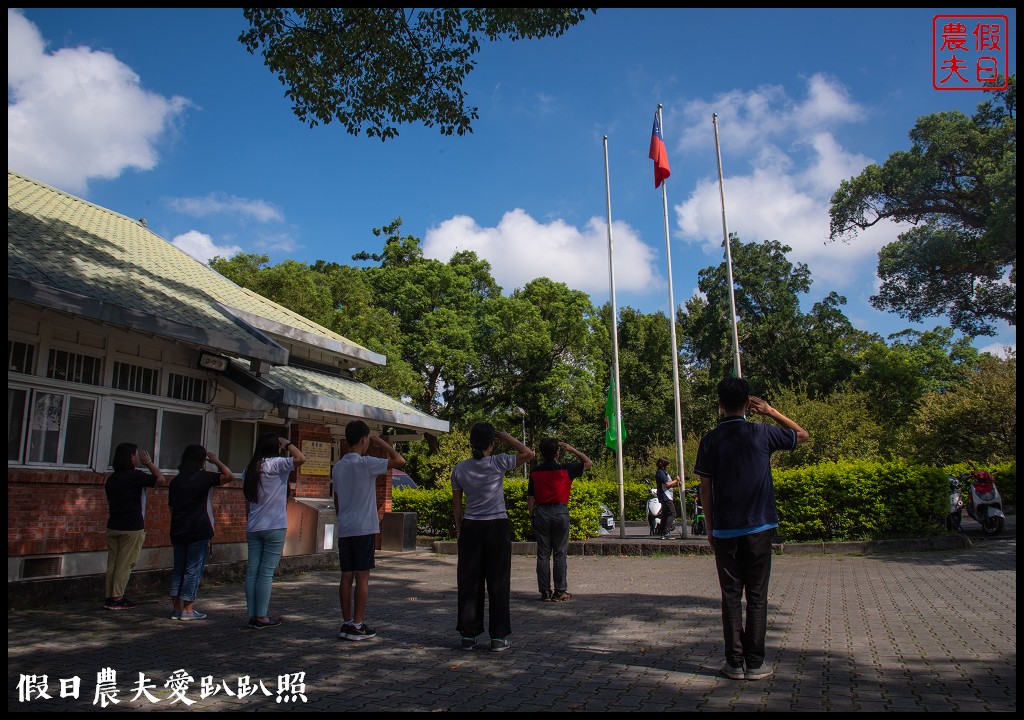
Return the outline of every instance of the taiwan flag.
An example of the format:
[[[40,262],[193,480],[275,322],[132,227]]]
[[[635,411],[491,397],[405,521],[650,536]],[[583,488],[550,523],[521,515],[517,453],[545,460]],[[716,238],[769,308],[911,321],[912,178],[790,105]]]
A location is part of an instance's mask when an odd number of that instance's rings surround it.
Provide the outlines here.
[[[671,174],[663,137],[659,115],[656,111],[655,115],[650,146],[649,156],[654,162],[654,174],[655,188],[660,187],[663,181],[668,178]]]

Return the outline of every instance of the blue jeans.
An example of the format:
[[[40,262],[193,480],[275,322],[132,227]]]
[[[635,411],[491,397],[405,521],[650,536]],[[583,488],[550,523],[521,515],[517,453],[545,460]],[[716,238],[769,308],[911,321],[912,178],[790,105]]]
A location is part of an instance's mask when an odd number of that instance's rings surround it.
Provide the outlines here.
[[[245,585],[248,617],[267,617],[271,593],[273,576],[282,556],[287,532],[285,528],[279,529],[247,532],[248,561]]]
[[[196,598],[202,574],[207,560],[210,543],[210,539],[206,539],[186,544],[173,544],[174,565],[172,569],[170,585],[170,597],[179,599],[185,603],[193,602]]]

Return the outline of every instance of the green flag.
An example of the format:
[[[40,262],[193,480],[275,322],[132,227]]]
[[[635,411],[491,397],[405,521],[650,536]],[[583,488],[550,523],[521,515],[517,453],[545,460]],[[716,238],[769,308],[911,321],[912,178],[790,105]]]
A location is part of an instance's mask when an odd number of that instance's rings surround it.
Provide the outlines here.
[[[613,374],[610,383],[606,403],[605,415],[606,419],[605,442],[606,446],[613,450],[618,450],[617,436],[615,428],[615,379]],[[626,434],[624,424],[620,421],[618,424],[623,444],[625,442]]]

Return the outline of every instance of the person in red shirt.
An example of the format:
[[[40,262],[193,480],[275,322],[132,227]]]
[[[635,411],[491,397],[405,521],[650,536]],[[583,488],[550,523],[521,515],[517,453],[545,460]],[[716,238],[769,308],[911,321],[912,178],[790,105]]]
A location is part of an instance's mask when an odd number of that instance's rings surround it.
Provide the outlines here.
[[[570,601],[573,597],[567,590],[567,556],[570,526],[568,503],[573,480],[591,468],[592,462],[585,454],[568,444],[551,437],[543,439],[539,447],[543,462],[531,471],[529,477],[527,494],[529,511],[537,544],[537,580],[542,601]],[[557,462],[562,449],[578,457],[579,462],[565,463]],[[554,588],[551,584],[552,558],[554,571]]]

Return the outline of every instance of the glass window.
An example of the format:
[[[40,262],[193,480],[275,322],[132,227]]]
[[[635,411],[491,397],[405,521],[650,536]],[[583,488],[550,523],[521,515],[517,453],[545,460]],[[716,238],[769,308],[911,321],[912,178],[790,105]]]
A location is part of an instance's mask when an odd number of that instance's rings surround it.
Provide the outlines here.
[[[172,398],[200,403],[207,402],[206,396],[207,392],[207,382],[201,379],[173,373],[169,373],[168,396]]]
[[[155,369],[126,363],[115,362],[113,370],[112,387],[122,390],[150,394],[159,394],[159,371]]]
[[[95,385],[101,384],[102,370],[102,359],[95,357],[53,349],[50,349],[47,370],[47,376],[55,379]]]
[[[16,389],[8,388],[8,462],[21,462],[22,441],[25,424],[25,419],[28,391],[23,389]]]
[[[115,404],[114,418],[111,436],[109,459],[113,458],[116,447],[122,443],[132,443],[152,454],[156,452],[156,432],[157,410],[152,408],[145,408],[119,404]],[[154,458],[159,467],[159,462]]]
[[[220,443],[218,457],[237,474],[244,470],[251,458],[255,447],[254,443],[256,424],[229,420],[223,420],[220,426]]]
[[[95,401],[71,396],[69,405],[66,426],[66,435],[64,443],[63,464],[89,465],[91,460],[93,416],[94,418]]]
[[[27,461],[31,463],[86,465],[90,464],[96,400],[72,396],[60,393],[36,392],[32,396],[29,426],[28,453]]]
[[[64,395],[45,393],[36,393],[32,405],[32,416],[30,424],[28,461],[33,462],[57,463],[61,423],[63,412]]]
[[[154,462],[162,469],[173,469],[179,465],[182,452],[188,444],[203,442],[203,418],[202,414],[184,413],[120,404],[115,404],[114,423],[110,448],[110,458],[118,444],[127,442],[134,443],[154,456]]]
[[[203,419],[201,415],[162,411],[158,466],[164,468],[176,468],[180,463],[181,456],[185,448],[190,444],[196,443],[201,444],[203,439]]]
[[[31,374],[33,370],[34,346],[21,342],[8,340],[9,360],[8,366],[9,371],[27,374]]]
[[[220,444],[218,456],[224,463],[238,475],[245,469],[252,457],[255,447],[256,438],[263,433],[270,432],[283,436],[287,434],[287,430],[282,426],[229,420],[221,421],[220,430]]]

